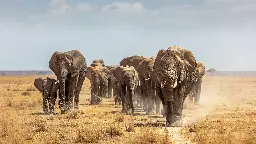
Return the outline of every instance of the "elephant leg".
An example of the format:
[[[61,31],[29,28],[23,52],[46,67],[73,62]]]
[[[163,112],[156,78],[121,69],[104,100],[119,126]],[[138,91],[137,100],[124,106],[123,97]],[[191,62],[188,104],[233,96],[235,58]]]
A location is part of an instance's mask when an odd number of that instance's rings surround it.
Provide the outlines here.
[[[84,72],[80,72],[79,75],[79,76],[76,89],[75,91],[74,106],[75,109],[79,109],[79,97],[83,84],[83,83],[85,79],[85,73]]]
[[[156,94],[155,100],[156,108],[156,114],[160,114],[160,110],[161,100],[157,93]]]
[[[73,72],[69,82],[68,92],[67,105],[67,109],[68,111],[72,109],[73,109],[73,101],[75,93],[75,92],[77,85],[79,76],[79,72],[74,72],[74,74]]]
[[[104,97],[103,92],[103,86],[104,85],[100,84],[98,94],[98,96],[103,97]]]
[[[91,89],[90,87],[91,91],[91,95],[90,104],[94,104],[96,100],[94,99],[96,99],[94,93],[94,88],[95,90],[94,86],[91,85]]]
[[[185,95],[184,94],[186,87],[183,86],[180,88],[175,89],[173,100],[173,114],[171,118],[168,119],[172,121],[169,121],[169,124],[172,126],[178,126],[178,127],[182,126],[182,115],[183,107],[184,99]]]
[[[128,110],[127,112],[128,106],[128,102],[126,90],[126,85],[121,85],[121,92],[122,106],[122,113],[124,113],[128,114]]]
[[[48,98],[47,92],[43,91],[42,97],[43,99],[43,111],[46,115],[48,112],[48,101],[47,96]]]
[[[70,89],[69,91],[70,83],[70,74],[67,78],[65,88],[65,95],[66,93],[65,100],[65,111],[69,110],[68,109],[68,105],[69,93]]]
[[[128,90],[127,97],[128,101],[127,99],[128,104],[127,107],[127,111],[129,115],[134,113],[134,109],[133,102],[134,91],[129,87],[127,87],[127,92]]]
[[[153,85],[151,80],[150,80],[146,83],[147,89],[146,91],[147,101],[146,114],[153,114],[154,107],[155,95],[155,89]]]
[[[54,110],[55,102],[57,98],[57,92],[53,92],[55,93],[52,93],[49,99],[49,104],[50,114],[54,114]]]
[[[116,103],[119,105],[123,104],[122,103],[122,88],[120,87],[116,89],[117,94],[116,97]]]
[[[159,100],[159,110],[160,108],[160,104],[162,101],[163,109],[164,107],[163,112],[164,113],[162,113],[165,118],[166,114],[166,108],[163,94],[162,90],[159,84],[156,84],[156,92],[157,100]]]
[[[138,95],[137,99],[140,107],[143,107],[143,101],[142,94],[142,90],[141,85],[138,89]]]
[[[61,114],[64,114],[66,110],[65,106],[66,104],[66,97],[67,91],[66,93],[67,89],[66,85],[68,85],[67,82],[67,80],[60,79],[60,83],[59,96],[59,107],[61,111]]]
[[[104,84],[103,87],[103,95],[104,97],[108,97],[108,84]]]
[[[195,97],[195,104],[199,104],[200,97],[201,91],[201,83],[200,82],[197,86],[196,84]]]
[[[112,83],[111,79],[108,79],[108,87],[107,85],[108,91],[108,97],[112,97],[112,90],[113,86],[112,88]]]
[[[147,95],[146,90],[147,90],[145,86],[145,85],[144,83],[141,87],[141,102],[142,106],[145,111],[147,110]]]

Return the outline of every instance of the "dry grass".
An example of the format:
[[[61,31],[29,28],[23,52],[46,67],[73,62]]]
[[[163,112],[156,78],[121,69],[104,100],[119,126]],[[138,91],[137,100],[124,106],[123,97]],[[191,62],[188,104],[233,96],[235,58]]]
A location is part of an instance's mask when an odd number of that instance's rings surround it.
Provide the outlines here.
[[[127,143],[132,144],[138,143],[145,144],[151,143],[166,144],[171,143],[170,131],[160,132],[163,122],[156,122],[156,118],[144,115],[129,116],[121,114],[121,106],[114,105],[113,98],[103,99],[102,105],[89,105],[89,81],[86,79],[81,92],[80,103],[80,109],[67,114],[47,115],[42,114],[42,106],[41,93],[35,90],[32,85],[35,77],[0,77],[0,135],[0,143],[6,144],[13,143],[11,144],[35,143],[39,144],[50,143],[102,143],[109,144],[114,143],[123,144]],[[251,143],[255,142],[255,116],[256,116],[254,108],[256,105],[256,101],[254,98],[256,91],[256,78],[224,77],[205,77],[202,92],[202,101],[203,105],[184,110],[185,119],[192,118],[200,121],[184,128],[183,133],[190,139],[198,143]],[[222,100],[223,104],[215,108],[211,107],[206,107],[206,105],[216,105],[216,100],[218,103]],[[227,98],[229,101],[232,97],[232,105],[227,104]],[[207,118],[200,119],[200,117],[208,114]],[[58,104],[55,108],[59,114]],[[206,101],[205,99],[209,100],[209,96],[212,100]],[[235,105],[239,102],[239,106]],[[162,120],[162,117],[157,119]]]

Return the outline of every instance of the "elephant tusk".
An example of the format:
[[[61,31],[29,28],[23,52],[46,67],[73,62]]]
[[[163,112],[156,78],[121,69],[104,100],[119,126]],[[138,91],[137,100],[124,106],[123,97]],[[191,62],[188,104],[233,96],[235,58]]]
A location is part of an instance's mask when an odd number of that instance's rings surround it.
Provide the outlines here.
[[[176,80],[173,86],[172,87],[172,88],[176,88],[178,83],[177,80]]]

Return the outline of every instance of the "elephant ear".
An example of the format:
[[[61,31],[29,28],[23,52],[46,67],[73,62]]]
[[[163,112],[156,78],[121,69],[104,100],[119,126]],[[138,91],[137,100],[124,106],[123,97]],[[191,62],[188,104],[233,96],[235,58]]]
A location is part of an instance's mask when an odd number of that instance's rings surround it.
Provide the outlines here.
[[[43,92],[43,84],[44,80],[41,78],[36,78],[34,81],[34,85],[42,94]]]
[[[51,57],[50,61],[49,62],[49,67],[55,74],[56,76],[57,74],[57,69],[58,71],[56,64],[57,59],[58,61],[59,55],[62,53],[57,51],[55,52],[54,53]]]
[[[93,70],[91,66],[87,67],[86,73],[86,77],[90,80],[91,80],[91,74],[92,70]]]
[[[199,73],[199,77],[202,77],[205,73],[205,67],[203,63],[201,62],[197,62],[197,69]]]

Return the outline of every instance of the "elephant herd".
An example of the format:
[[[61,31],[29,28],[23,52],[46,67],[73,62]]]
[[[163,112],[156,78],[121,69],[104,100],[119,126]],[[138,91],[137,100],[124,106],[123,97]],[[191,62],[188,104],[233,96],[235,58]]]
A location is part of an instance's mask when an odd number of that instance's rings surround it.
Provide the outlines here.
[[[189,96],[190,102],[193,102],[193,98],[195,98],[195,103],[199,104],[202,79],[205,73],[205,67],[203,63],[197,62],[192,52],[189,50],[181,48],[175,45],[165,50],[161,49],[156,56],[150,57],[151,58],[136,55],[127,57],[120,61],[119,65],[113,65],[107,66],[104,64],[104,60],[94,60],[91,65],[87,67],[86,60],[84,56],[79,51],[75,50],[64,52],[55,52],[52,56],[49,62],[50,69],[54,72],[57,77],[57,80],[48,77],[45,79],[39,78],[35,79],[34,84],[37,89],[42,93],[43,99],[43,109],[45,113],[54,113],[54,107],[57,96],[57,91],[59,91],[59,106],[61,113],[65,113],[74,108],[78,110],[80,92],[86,76],[90,80],[91,88],[90,104],[100,104],[103,97],[114,97],[115,101],[115,104],[122,104],[122,112],[126,114],[133,114],[136,107],[142,107],[146,112],[146,114],[160,114],[160,106],[162,102],[164,112],[163,114],[166,118],[167,126],[182,126],[182,116],[183,104],[186,97]]]

